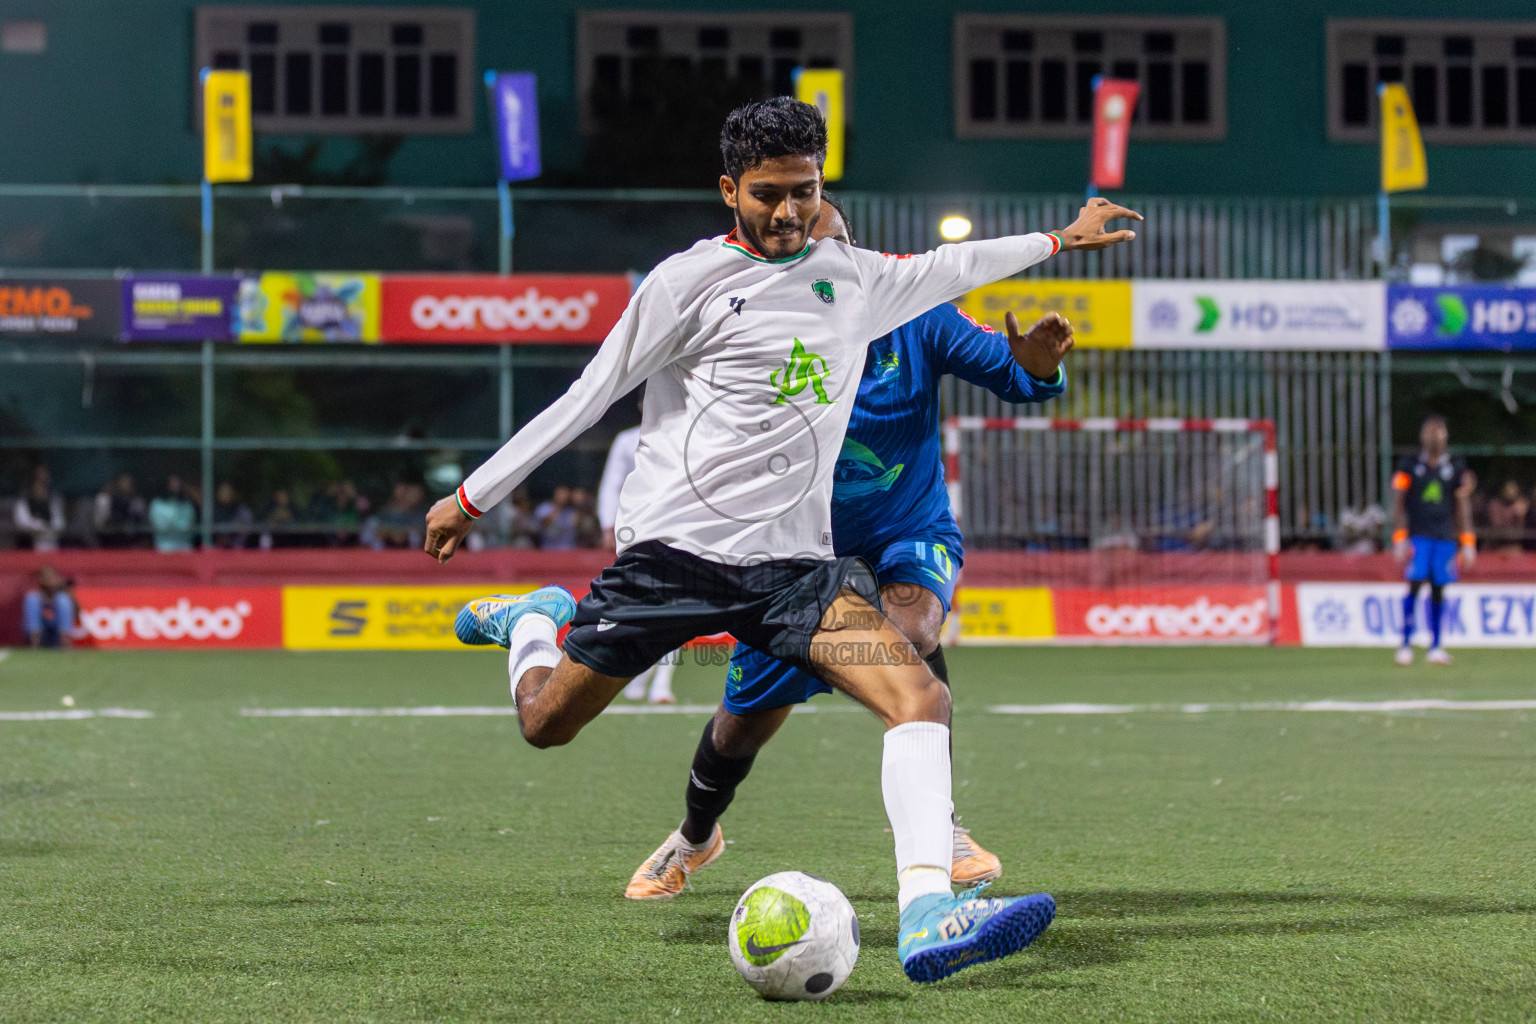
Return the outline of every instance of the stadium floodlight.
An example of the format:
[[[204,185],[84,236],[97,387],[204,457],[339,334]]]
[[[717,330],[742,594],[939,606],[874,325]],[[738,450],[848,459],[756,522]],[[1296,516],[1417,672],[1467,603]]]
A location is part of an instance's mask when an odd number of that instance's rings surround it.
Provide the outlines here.
[[[940,223],[939,228],[941,236],[948,241],[959,241],[965,239],[971,234],[973,226],[969,219],[960,215],[952,215],[944,218]]]
[[[1048,593],[1055,620],[1030,637],[1070,642],[1273,643],[1280,618],[1278,495],[1278,458],[1272,421],[1237,419],[998,418],[966,416],[950,418],[945,425],[946,474],[953,508],[965,531],[967,588],[1030,588]],[[969,631],[978,642],[1008,642],[1011,626],[994,624]]]

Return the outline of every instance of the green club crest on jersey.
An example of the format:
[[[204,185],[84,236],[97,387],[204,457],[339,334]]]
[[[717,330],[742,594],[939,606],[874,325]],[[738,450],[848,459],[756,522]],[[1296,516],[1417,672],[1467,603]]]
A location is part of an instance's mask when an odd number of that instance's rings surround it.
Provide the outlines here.
[[[803,941],[810,924],[810,914],[805,905],[789,893],[769,885],[753,891],[737,910],[737,939],[743,958],[755,966],[765,966],[777,960],[784,952]]]
[[[799,339],[795,338],[790,356],[784,367],[770,373],[770,384],[781,393],[774,404],[784,403],[790,397],[800,394],[808,385],[814,390],[816,404],[834,404],[825,391],[824,380],[829,372],[828,364],[822,355],[807,352]]]
[[[824,303],[831,304],[835,302],[835,294],[834,287],[831,281],[826,279],[817,279],[811,286],[813,293]]]
[[[1442,485],[1439,480],[1432,480],[1425,487],[1421,495],[1420,500],[1425,503],[1438,504],[1444,500],[1444,493]]]

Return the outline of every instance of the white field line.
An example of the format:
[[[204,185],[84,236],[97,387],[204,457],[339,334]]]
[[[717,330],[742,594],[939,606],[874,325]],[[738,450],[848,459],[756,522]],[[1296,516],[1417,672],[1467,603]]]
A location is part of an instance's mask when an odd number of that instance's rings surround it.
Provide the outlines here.
[[[355,707],[259,708],[241,708],[240,716],[256,718],[348,718],[371,717],[479,717],[516,716],[516,710],[509,705],[501,706],[456,706]],[[718,709],[716,704],[614,705],[606,709],[602,714],[631,716],[652,715],[711,715]],[[798,713],[861,711],[857,706],[823,706],[801,705],[793,709]]]
[[[154,713],[146,710],[125,709],[121,708],[75,709],[36,711],[0,711],[0,721],[71,721],[101,718],[126,719],[149,719],[155,717]]]
[[[1469,700],[1415,699],[1368,702],[1367,701],[1325,700],[1290,702],[1152,704],[1099,704],[1071,703],[1032,705],[994,705],[988,709],[990,713],[1002,715],[1080,716],[1085,715],[1119,715],[1148,713],[1201,714],[1229,712],[1330,712],[1391,714],[1430,711],[1456,711],[1471,712],[1536,710],[1536,700]]]
[[[3,662],[9,658],[12,652],[9,648],[0,648],[0,662]]]

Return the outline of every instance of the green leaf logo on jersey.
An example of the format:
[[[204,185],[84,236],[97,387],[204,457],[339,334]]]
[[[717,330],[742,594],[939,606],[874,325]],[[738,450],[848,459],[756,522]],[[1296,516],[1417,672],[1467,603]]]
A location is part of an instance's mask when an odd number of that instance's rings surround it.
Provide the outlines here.
[[[824,379],[829,373],[827,361],[820,355],[807,352],[799,339],[795,338],[790,356],[785,367],[770,374],[770,384],[781,393],[775,404],[784,403],[791,397],[799,394],[809,385],[815,394],[815,404],[834,404],[827,394],[824,385]]]
[[[1420,502],[1431,504],[1440,504],[1444,499],[1444,490],[1440,480],[1431,480],[1424,488],[1420,496]]]
[[[818,279],[811,286],[813,293],[824,303],[831,304],[835,302],[835,292],[832,282],[826,279]]]

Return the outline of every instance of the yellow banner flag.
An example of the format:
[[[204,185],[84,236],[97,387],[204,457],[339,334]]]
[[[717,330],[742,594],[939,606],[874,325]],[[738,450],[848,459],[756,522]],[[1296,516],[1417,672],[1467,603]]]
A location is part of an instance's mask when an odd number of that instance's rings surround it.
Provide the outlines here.
[[[204,126],[204,178],[211,183],[249,181],[252,176],[252,130],[249,73],[242,71],[217,70],[203,72]]]
[[[1378,87],[1381,109],[1381,189],[1387,193],[1425,188],[1427,184],[1427,168],[1425,152],[1410,98],[1406,89],[1401,83],[1381,83]]]
[[[797,85],[797,99],[818,107],[827,123],[828,147],[824,170],[826,181],[836,181],[843,177],[845,124],[844,107],[844,76],[842,71],[830,69],[804,69],[799,73]]]

